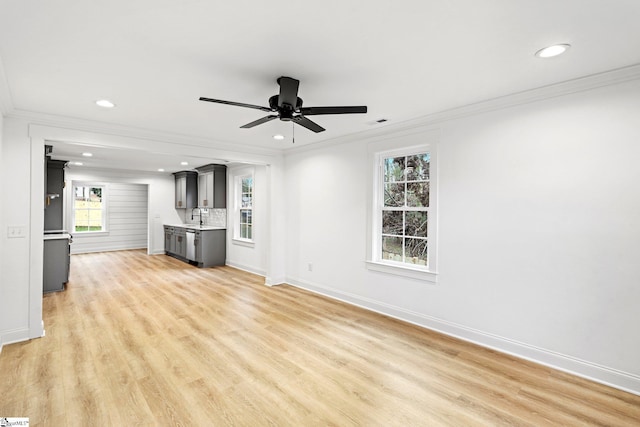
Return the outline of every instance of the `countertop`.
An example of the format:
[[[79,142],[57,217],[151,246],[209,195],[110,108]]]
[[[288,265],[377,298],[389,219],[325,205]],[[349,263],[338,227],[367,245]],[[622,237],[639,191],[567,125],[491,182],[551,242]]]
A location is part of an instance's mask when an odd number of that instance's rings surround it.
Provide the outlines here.
[[[43,238],[45,240],[53,240],[66,239],[70,239],[71,237],[71,235],[67,233],[62,233],[58,234],[45,234]]]
[[[179,228],[183,228],[197,230],[224,230],[227,228],[225,227],[220,227],[203,225],[201,226],[197,224],[164,224],[164,226],[167,226]]]

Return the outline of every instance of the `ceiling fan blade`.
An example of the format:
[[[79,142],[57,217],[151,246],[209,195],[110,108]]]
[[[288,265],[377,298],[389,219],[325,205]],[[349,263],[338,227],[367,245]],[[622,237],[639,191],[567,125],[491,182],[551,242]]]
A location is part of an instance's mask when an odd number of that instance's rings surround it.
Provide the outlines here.
[[[274,119],[278,118],[278,115],[270,115],[244,125],[239,128],[251,128],[258,125],[268,122]]]
[[[200,97],[199,100],[202,101],[217,103],[229,105],[249,108],[256,109],[263,111],[269,112],[273,111],[270,108],[249,104],[235,102],[215,99]]]
[[[354,114],[367,113],[367,106],[333,106],[331,107],[305,107],[300,109],[300,114],[305,115],[317,115],[340,114]]]
[[[314,132],[318,133],[324,131],[325,129],[316,123],[310,120],[303,116],[299,115],[300,116],[294,116],[292,120],[296,123]]]
[[[280,85],[280,89],[278,101],[278,107],[282,107],[286,103],[295,109],[297,102],[297,97],[299,85],[299,80],[284,76],[277,79],[278,84]]]

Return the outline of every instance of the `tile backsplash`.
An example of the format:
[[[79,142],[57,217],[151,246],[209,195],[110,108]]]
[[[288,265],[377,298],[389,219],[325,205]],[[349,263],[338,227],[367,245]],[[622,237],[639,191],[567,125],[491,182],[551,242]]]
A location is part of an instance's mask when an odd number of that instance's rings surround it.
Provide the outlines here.
[[[200,209],[194,209],[193,214],[193,221],[190,215],[186,215],[186,223],[191,224],[199,224],[201,215],[203,225],[213,226],[218,227],[226,227],[227,211],[226,209],[221,209],[204,208]]]

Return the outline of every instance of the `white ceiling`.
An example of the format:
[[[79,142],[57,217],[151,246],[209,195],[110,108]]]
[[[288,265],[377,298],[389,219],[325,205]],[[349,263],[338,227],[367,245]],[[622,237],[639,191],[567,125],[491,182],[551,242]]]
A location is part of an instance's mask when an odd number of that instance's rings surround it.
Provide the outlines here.
[[[200,96],[261,105],[279,91],[275,79],[283,74],[301,80],[299,94],[306,106],[367,105],[370,112],[364,115],[313,116],[313,120],[328,130],[317,135],[298,125],[295,129],[296,147],[396,123],[464,105],[640,63],[640,0],[394,0],[331,0],[317,1],[114,0],[99,2],[76,0],[0,0],[0,58],[5,80],[0,85],[5,114],[32,113],[95,121],[106,124],[162,132],[177,141],[182,136],[230,144],[284,149],[292,147],[292,123],[273,121],[249,130],[238,127],[266,115],[261,111],[197,101]],[[536,50],[555,43],[568,43],[573,46],[565,55],[551,59],[535,58]],[[106,97],[118,105],[112,109],[98,108],[93,101]],[[287,136],[281,143],[271,139],[276,132]],[[389,121],[383,125],[371,124],[382,117]]]

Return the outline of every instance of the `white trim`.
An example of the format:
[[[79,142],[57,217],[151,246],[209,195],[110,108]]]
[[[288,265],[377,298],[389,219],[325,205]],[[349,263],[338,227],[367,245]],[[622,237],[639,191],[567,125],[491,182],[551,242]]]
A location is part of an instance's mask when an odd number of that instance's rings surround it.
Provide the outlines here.
[[[402,276],[427,282],[433,283],[437,283],[437,273],[425,269],[413,268],[409,265],[395,265],[374,261],[366,261],[366,266],[369,270],[398,276]]]
[[[0,347],[14,343],[20,342],[27,341],[33,338],[38,338],[38,336],[35,337],[31,336],[29,328],[19,328],[15,329],[3,331],[2,336],[0,336]],[[44,336],[44,331],[43,329],[40,336]]]
[[[234,176],[233,188],[233,207],[232,234],[232,243],[240,245],[254,247],[249,245],[254,243],[253,237],[254,235],[254,223],[253,219],[255,218],[254,212],[255,198],[254,200],[255,188],[255,168],[249,168],[236,170],[237,175]],[[242,208],[242,181],[246,178],[251,178],[251,195],[252,201],[250,211],[251,209],[251,234],[252,238],[250,239],[240,237],[241,228],[240,225],[240,211],[247,208]]]
[[[397,319],[431,330],[542,365],[619,389],[633,394],[640,395],[640,376],[610,368],[567,355],[506,338],[434,317],[418,313],[378,301],[306,281],[288,277],[286,283],[299,288]]]
[[[227,261],[225,265],[243,271],[260,276],[265,277],[266,273],[265,271],[260,269],[256,269],[250,266],[245,265]]]
[[[291,146],[286,149],[285,155],[316,150],[351,142],[364,140],[369,141],[388,138],[407,132],[424,131],[432,128],[444,122],[526,104],[538,101],[587,91],[598,88],[640,79],[640,63],[630,66],[581,77],[524,91],[513,93],[479,102],[429,114],[413,119],[387,125],[344,136],[318,141],[304,145]]]
[[[52,114],[46,114],[22,110],[13,109],[10,113],[4,116],[23,120],[32,124],[31,136],[40,136],[47,140],[71,142],[87,141],[83,143],[97,144],[99,141],[76,136],[70,137],[71,133],[88,135],[109,135],[109,147],[115,146],[119,140],[135,139],[140,143],[144,141],[154,142],[155,147],[149,147],[155,152],[161,152],[165,144],[178,145],[184,148],[183,155],[222,159],[232,162],[245,162],[268,163],[271,156],[278,156],[283,150],[256,145],[244,145],[202,137],[166,132],[156,131],[134,127]],[[54,135],[59,132],[65,135],[60,137]],[[124,148],[131,148],[130,144]],[[43,129],[47,133],[42,133]]]
[[[94,249],[90,248],[88,249],[84,249],[78,252],[71,251],[71,256],[90,253],[111,252],[117,251],[136,250],[143,249],[148,250],[147,245],[141,246],[137,245],[125,246],[120,245],[116,247],[102,246],[98,249]],[[165,254],[164,250],[161,252],[157,252],[154,254]],[[76,239],[76,236],[73,237]]]
[[[43,274],[44,242],[43,238],[44,228],[44,214],[43,203],[45,168],[44,151],[45,142],[43,138],[30,136],[30,206],[24,208],[29,210],[29,224],[30,232],[29,251],[28,302],[28,332],[26,337],[20,337],[26,340],[44,336],[43,309]],[[30,131],[32,125],[28,125]]]
[[[251,240],[236,238],[235,237],[231,239],[232,244],[240,246],[254,248],[256,243],[252,240]]]
[[[240,147],[236,144],[232,146],[239,149],[227,149],[225,145],[217,144],[211,140],[182,137],[178,138],[170,134],[160,134],[155,138],[148,136],[129,136],[126,131],[128,127],[121,130],[99,129],[96,122],[96,127],[91,127],[86,124],[91,122],[81,121],[76,125],[52,125],[46,124],[48,117],[41,121],[37,115],[30,120],[28,116],[24,118],[19,115],[11,114],[10,117],[33,122],[29,124],[29,137],[34,138],[41,138],[50,142],[63,141],[70,144],[87,145],[112,149],[118,149],[148,151],[161,154],[200,157],[216,159],[224,159],[230,162],[249,162],[262,165],[269,164],[280,157],[280,150],[269,150],[273,155],[262,154],[260,149],[252,149],[252,147]]]
[[[77,180],[72,180],[71,185],[69,201],[70,222],[69,226],[69,230],[74,233],[74,237],[89,236],[94,236],[109,235],[109,205],[108,201],[109,193],[109,183],[104,182]],[[102,231],[75,231],[75,216],[76,210],[74,205],[75,197],[75,187],[94,187],[102,189],[101,201],[102,203]]]
[[[14,109],[10,87],[8,83],[8,79],[6,75],[2,59],[0,56],[0,114],[6,116],[11,113]]]
[[[370,189],[367,196],[370,210],[367,214],[367,220],[368,232],[366,245],[367,251],[365,260],[368,269],[389,274],[394,274],[433,283],[437,283],[437,232],[438,210],[437,205],[438,191],[437,145],[439,138],[439,132],[429,132],[425,134],[407,134],[393,138],[387,138],[371,141],[368,146],[369,174]],[[430,195],[428,213],[428,268],[423,268],[407,264],[387,262],[378,256],[381,251],[381,201],[383,197],[382,178],[382,168],[381,163],[384,158],[410,155],[427,151],[430,155]]]
[[[287,278],[284,276],[272,277],[267,275],[266,277],[265,275],[265,285],[270,287],[280,285],[287,283]]]

